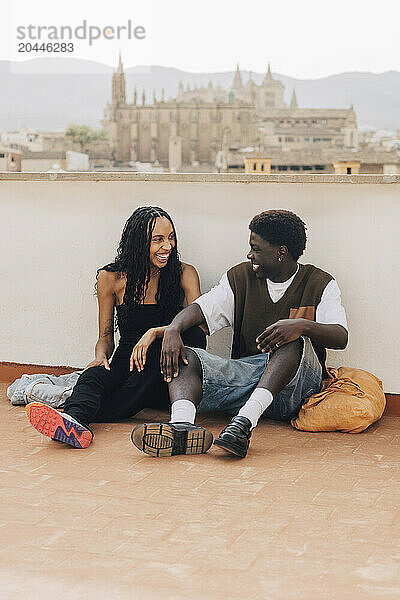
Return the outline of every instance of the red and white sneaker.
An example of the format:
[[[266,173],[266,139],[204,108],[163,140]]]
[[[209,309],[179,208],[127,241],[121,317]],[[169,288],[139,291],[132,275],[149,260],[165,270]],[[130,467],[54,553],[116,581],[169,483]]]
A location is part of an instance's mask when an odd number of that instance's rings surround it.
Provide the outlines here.
[[[40,433],[53,439],[70,445],[76,448],[87,448],[91,442],[94,434],[89,429],[82,425],[72,417],[66,413],[62,413],[48,405],[37,402],[32,402],[25,406],[26,413],[29,421]]]

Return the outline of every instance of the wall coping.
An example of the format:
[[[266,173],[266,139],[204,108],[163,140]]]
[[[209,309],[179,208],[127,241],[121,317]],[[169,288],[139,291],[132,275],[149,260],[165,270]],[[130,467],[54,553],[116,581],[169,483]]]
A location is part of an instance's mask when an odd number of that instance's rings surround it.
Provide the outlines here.
[[[0,183],[15,181],[23,182],[48,181],[87,182],[99,182],[106,181],[127,182],[131,181],[148,182],[200,183],[231,183],[254,184],[282,183],[313,184],[400,184],[400,175],[342,175],[308,174],[293,175],[289,174],[278,174],[258,175],[239,173],[220,174],[216,173],[160,173],[113,171],[102,171],[100,172],[67,172],[59,173],[37,172],[0,172]]]

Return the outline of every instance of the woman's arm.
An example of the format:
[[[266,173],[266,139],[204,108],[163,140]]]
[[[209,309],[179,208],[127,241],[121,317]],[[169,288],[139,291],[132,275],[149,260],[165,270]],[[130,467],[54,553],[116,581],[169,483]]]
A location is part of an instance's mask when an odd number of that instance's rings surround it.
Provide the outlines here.
[[[114,273],[102,270],[99,273],[97,281],[97,292],[99,311],[99,333],[97,342],[95,346],[95,359],[87,366],[103,366],[109,370],[110,368],[108,360],[112,354],[114,349],[114,311],[115,295],[114,291],[115,279]]]
[[[182,262],[182,266],[183,270],[182,273],[181,284],[185,294],[186,301],[188,306],[193,303],[196,299],[200,297],[201,293],[199,277],[197,271],[194,266]],[[198,325],[204,332],[207,336],[209,333],[208,328],[206,324]]]
[[[181,283],[185,296],[188,305],[192,304],[201,294],[199,276],[194,266],[184,263],[182,263],[182,270]]]

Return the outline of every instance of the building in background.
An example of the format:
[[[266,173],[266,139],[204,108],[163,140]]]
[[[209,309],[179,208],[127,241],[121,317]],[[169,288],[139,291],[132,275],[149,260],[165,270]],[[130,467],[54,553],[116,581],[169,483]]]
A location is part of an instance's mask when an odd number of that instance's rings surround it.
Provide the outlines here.
[[[113,75],[111,101],[104,109],[103,130],[96,130],[84,124],[71,125],[64,131],[40,131],[29,129],[1,133],[0,170],[44,171],[75,170],[103,171],[114,170],[193,172],[291,173],[392,174],[400,172],[400,129],[396,133],[384,131],[358,131],[354,108],[338,109],[299,108],[295,90],[288,105],[285,101],[285,86],[273,77],[269,64],[261,84],[256,84],[251,74],[245,83],[238,65],[230,87],[213,86],[212,82],[202,87],[179,84],[175,98],[166,99],[164,93],[157,99],[155,92],[150,99],[143,91],[139,102],[137,91],[133,91],[131,101],[127,98],[125,74],[120,54],[118,66]]]
[[[16,172],[21,171],[21,157],[22,153],[18,150],[0,145],[0,171],[9,171]]]
[[[59,152],[64,150],[64,131],[43,132],[31,129],[22,129],[19,131],[2,132],[1,139],[2,143],[12,148],[24,151],[33,152]]]
[[[244,85],[238,65],[230,90],[212,86],[211,82],[205,87],[191,89],[180,83],[176,97],[165,99],[163,93],[160,99],[154,97],[146,100],[144,91],[139,104],[136,89],[131,101],[127,101],[125,75],[120,55],[118,67],[112,78],[112,100],[106,106],[102,123],[108,134],[111,150],[119,164],[128,165],[137,161],[153,163],[157,161],[165,167],[182,170],[186,167],[214,170],[222,152],[221,164],[228,164],[227,154],[246,148],[262,151],[330,147],[334,149],[358,148],[358,136],[356,116],[353,107],[346,109],[307,109],[299,108],[294,90],[290,106],[285,105],[283,83],[273,78],[269,65],[262,84],[258,85],[250,78]],[[244,160],[239,169],[244,170]]]
[[[244,160],[246,173],[253,174],[305,174],[310,173],[323,174],[384,174],[400,174],[400,153],[396,151],[375,150],[345,151],[333,151],[328,149],[310,150],[276,151],[270,154],[256,152],[234,153],[229,156],[229,162],[237,171],[237,166]]]
[[[5,145],[20,156],[20,170],[33,172],[38,171],[107,170],[112,168],[114,161],[108,141],[104,139],[98,139],[82,142],[67,135],[69,131],[49,131],[43,132],[31,129],[23,129],[19,131],[3,132],[1,136],[1,143]],[[82,155],[78,160],[77,155]]]
[[[165,99],[163,95],[159,101],[154,97],[149,105],[143,92],[139,106],[136,89],[131,103],[127,102],[124,72],[120,56],[118,68],[112,79],[112,100],[105,108],[102,124],[108,133],[111,149],[118,163],[125,165],[136,161],[155,163],[156,161],[165,167],[180,168],[185,165],[193,167],[208,165],[214,170],[218,151],[224,150],[226,154],[231,146],[238,148],[250,145],[256,137],[255,120],[255,106],[247,102],[236,100],[221,102],[202,97],[194,99]]]

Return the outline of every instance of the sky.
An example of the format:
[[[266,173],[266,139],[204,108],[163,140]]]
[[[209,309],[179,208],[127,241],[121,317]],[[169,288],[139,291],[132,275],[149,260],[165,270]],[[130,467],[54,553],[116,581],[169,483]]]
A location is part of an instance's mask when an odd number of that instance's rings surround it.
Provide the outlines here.
[[[0,60],[22,61],[40,57],[63,56],[89,59],[115,66],[118,50],[122,50],[125,67],[140,65],[163,65],[193,72],[216,72],[233,70],[238,61],[242,69],[264,72],[269,61],[274,72],[302,79],[312,79],[349,71],[366,71],[378,73],[390,70],[400,70],[400,0],[382,0],[378,3],[369,3],[364,0],[336,0],[330,3],[319,0],[254,0],[247,2],[232,0],[144,0],[140,2],[122,0],[106,3],[95,1],[73,0],[60,4],[47,0],[20,0],[2,7],[3,17],[0,22]],[[17,27],[25,28],[29,25],[78,27],[84,22],[89,26],[102,28],[126,24],[130,19],[132,27],[144,26],[145,39],[98,39],[89,44],[89,40],[74,40],[74,52],[59,54],[36,52],[18,52],[18,44],[35,40],[17,39]],[[48,42],[47,37],[38,43]]]

